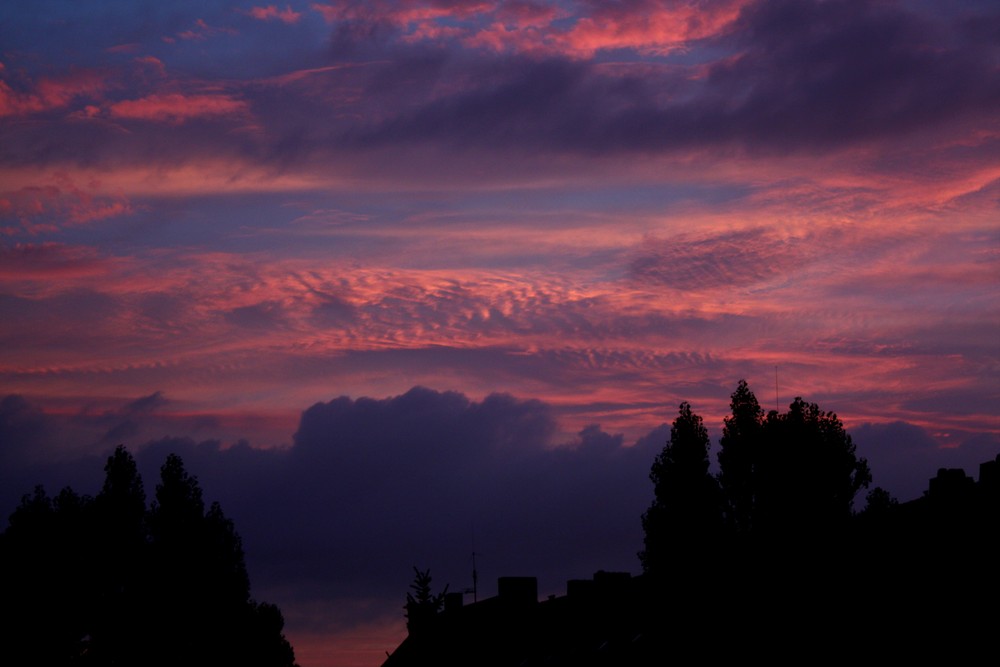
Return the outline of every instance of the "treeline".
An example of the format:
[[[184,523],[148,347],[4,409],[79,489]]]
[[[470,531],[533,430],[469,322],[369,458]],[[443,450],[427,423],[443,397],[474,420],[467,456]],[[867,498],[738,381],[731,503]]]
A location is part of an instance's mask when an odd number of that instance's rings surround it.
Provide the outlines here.
[[[789,660],[804,652],[852,660],[858,650],[844,627],[861,628],[873,659],[898,660],[902,655],[925,658],[930,654],[960,662],[977,653],[995,632],[1000,586],[995,567],[1000,558],[1000,460],[984,462],[978,484],[961,470],[940,470],[923,497],[901,504],[879,487],[868,492],[865,510],[855,512],[854,501],[872,483],[872,473],[837,416],[797,397],[784,413],[773,410],[765,413],[744,380],[731,395],[730,414],[725,417],[718,452],[718,475],[709,472],[710,441],[701,418],[684,402],[673,424],[670,439],[651,466],[654,500],[643,515],[644,549],[639,555],[649,596],[641,607],[649,634],[670,627],[672,636],[658,650],[672,656],[678,644],[693,650],[726,637],[725,651],[738,658],[750,646],[778,647]]]
[[[654,501],[642,518],[646,547],[639,555],[645,572],[654,574],[684,554],[704,556],[723,545],[826,539],[844,531],[853,515],[853,503],[859,491],[868,487],[873,477],[866,460],[857,456],[854,443],[835,414],[822,411],[817,405],[796,398],[784,414],[774,409],[766,414],[745,381],[741,380],[731,396],[731,413],[724,420],[718,455],[719,474],[710,474],[710,440],[702,420],[685,401],[672,425],[670,440],[652,464],[650,476],[654,486]]]
[[[21,500],[0,540],[0,578],[2,582],[0,644],[4,663],[19,665],[240,665],[266,667],[293,667],[293,648],[282,634],[283,618],[277,606],[252,600],[240,536],[217,502],[206,508],[197,479],[186,472],[181,457],[171,454],[162,467],[154,499],[149,506],[135,461],[123,446],[107,459],[105,482],[96,497],[80,495],[68,487],[50,498],[41,486]]]

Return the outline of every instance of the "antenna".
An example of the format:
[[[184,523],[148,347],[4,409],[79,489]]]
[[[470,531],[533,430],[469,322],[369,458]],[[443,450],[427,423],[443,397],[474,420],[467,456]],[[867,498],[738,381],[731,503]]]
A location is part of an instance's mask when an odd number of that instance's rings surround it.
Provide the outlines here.
[[[780,413],[780,409],[778,393],[778,368],[776,364],[775,369],[775,390],[776,412]]]
[[[473,549],[472,554],[472,565],[473,595],[473,601],[475,604],[478,600],[477,590],[478,580],[478,575],[476,567],[476,553]]]
[[[475,550],[475,534],[474,523],[472,526],[472,550],[471,554],[472,566],[472,581],[473,585],[471,589],[466,589],[463,593],[473,593],[473,603],[478,602],[478,574],[476,564],[476,557],[477,553]]]

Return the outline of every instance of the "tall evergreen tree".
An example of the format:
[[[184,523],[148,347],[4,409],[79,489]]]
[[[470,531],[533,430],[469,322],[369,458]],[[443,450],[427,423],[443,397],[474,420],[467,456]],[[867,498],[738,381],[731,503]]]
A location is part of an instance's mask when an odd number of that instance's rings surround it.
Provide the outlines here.
[[[656,458],[651,469],[650,478],[654,485],[654,501],[642,518],[645,535],[644,550],[639,555],[644,571],[656,575],[662,575],[675,564],[694,558],[699,558],[711,552],[720,533],[721,522],[720,497],[717,481],[709,472],[709,438],[701,417],[692,412],[690,404],[685,402],[680,405],[679,414],[672,424],[670,441]]]
[[[749,534],[753,526],[755,487],[755,466],[764,446],[763,437],[764,412],[746,381],[741,379],[737,388],[731,396],[731,414],[725,418],[718,457],[720,469],[719,481],[724,500],[724,508],[728,528],[741,535]]]
[[[161,469],[161,481],[156,490],[156,500],[150,511],[150,527],[157,607],[153,614],[159,627],[156,665],[186,664],[290,667],[295,662],[292,648],[282,634],[283,620],[277,607],[253,601],[240,537],[218,503],[213,503],[206,513],[201,489],[196,478],[187,472],[179,456],[171,454]]]
[[[414,591],[406,594],[405,614],[407,619],[407,630],[412,635],[418,635],[425,631],[443,607],[444,601],[448,586],[440,593],[433,594],[431,588],[432,579],[429,569],[422,571],[414,566],[415,579],[409,587]]]
[[[94,662],[101,664],[136,664],[143,655],[144,634],[149,630],[144,621],[147,611],[146,599],[148,593],[146,584],[149,543],[146,522],[146,498],[143,483],[134,459],[124,446],[119,446],[108,459],[104,469],[105,481],[94,502],[95,518],[94,524],[96,560],[93,575],[97,581],[96,611],[90,635],[89,654]]]

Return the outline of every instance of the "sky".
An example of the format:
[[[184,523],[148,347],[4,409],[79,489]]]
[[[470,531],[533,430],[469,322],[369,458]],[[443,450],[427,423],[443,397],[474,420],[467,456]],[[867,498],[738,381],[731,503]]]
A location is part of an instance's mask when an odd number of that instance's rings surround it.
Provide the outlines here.
[[[502,575],[538,575],[542,594],[565,592],[565,581],[604,569],[638,572],[642,513],[653,497],[648,472],[682,400],[690,402],[713,436],[712,461],[732,390],[744,378],[768,410],[801,396],[842,418],[879,484],[904,501],[919,496],[938,467],[976,467],[1000,453],[1000,8],[988,1],[745,0],[252,2],[201,0],[168,2],[35,0],[0,4],[0,511],[8,514],[36,483],[96,493],[105,459],[119,443],[137,455],[150,497],[166,453],[177,452],[242,533],[255,596],[280,605],[302,667],[372,667],[406,635],[401,607],[416,565],[456,591],[471,585],[471,552],[477,552],[482,598]]]

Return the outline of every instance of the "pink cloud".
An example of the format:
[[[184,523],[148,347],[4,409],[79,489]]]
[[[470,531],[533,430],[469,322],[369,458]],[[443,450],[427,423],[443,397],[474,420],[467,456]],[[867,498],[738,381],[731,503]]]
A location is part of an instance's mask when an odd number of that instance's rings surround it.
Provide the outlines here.
[[[71,223],[80,224],[133,213],[134,209],[131,204],[123,200],[104,203],[88,201],[83,205],[79,205],[72,208],[69,214],[68,219]]]
[[[442,2],[423,0],[404,0],[396,2],[380,0],[373,2],[327,4],[313,3],[310,7],[322,15],[327,22],[333,22],[341,20],[366,19],[375,16],[401,26],[423,21],[446,18],[462,19],[492,12],[498,7],[496,2]]]
[[[253,7],[246,13],[255,19],[267,21],[278,20],[288,24],[293,24],[298,22],[301,18],[302,14],[291,9],[290,5],[286,5],[285,10],[280,10],[274,5],[269,5],[265,7]]]
[[[109,109],[111,116],[116,118],[155,121],[179,124],[196,118],[241,115],[247,111],[247,104],[243,101],[227,95],[207,95],[203,94],[189,95],[174,93],[172,94],[153,94],[140,99],[123,101],[112,104]]]
[[[88,247],[72,246],[50,242],[38,244],[17,244],[7,247],[0,246],[0,281],[7,283],[27,280],[78,279],[87,276],[96,276],[105,275],[113,270],[113,262],[100,257],[96,250]]]
[[[662,54],[684,48],[690,40],[702,39],[719,33],[732,24],[749,0],[713,0],[691,4],[659,0],[620,4],[598,4],[596,9],[571,5],[544,4],[529,1],[466,3],[415,1],[353,4],[313,4],[312,8],[323,15],[326,22],[379,20],[389,22],[403,31],[404,41],[459,39],[469,47],[495,51],[532,52],[548,51],[580,58],[589,58],[601,50],[632,49],[645,54]]]
[[[68,105],[78,97],[96,98],[109,87],[107,81],[97,73],[89,71],[80,71],[56,78],[43,78],[25,91],[14,90],[6,81],[0,80],[0,117],[25,115],[57,109]]]
[[[134,53],[138,52],[142,45],[138,43],[126,43],[107,48],[106,51],[110,53]]]
[[[810,396],[894,390],[902,374],[929,387],[941,387],[954,364],[928,365],[925,312],[911,313],[906,305],[930,280],[951,291],[985,290],[985,266],[973,277],[931,265],[924,276],[893,277],[899,265],[875,232],[829,230],[814,237],[778,241],[763,233],[706,233],[660,240],[655,249],[662,264],[692,284],[627,284],[551,268],[532,272],[446,269],[400,269],[387,264],[359,267],[350,261],[162,251],[115,264],[112,276],[65,269],[70,279],[50,282],[38,298],[56,299],[91,292],[116,305],[112,324],[91,321],[87,309],[66,315],[65,339],[56,331],[31,354],[34,381],[83,373],[118,382],[150,383],[196,402],[230,391],[277,397],[290,402],[313,400],[327,390],[330,372],[358,392],[396,392],[398,379],[444,386],[460,381],[471,391],[505,390],[544,397],[557,406],[573,407],[576,420],[592,419],[597,414],[580,410],[585,403],[602,404],[600,420],[618,430],[648,425],[659,409],[649,387],[684,387],[693,373],[727,384],[742,376],[761,376],[781,365],[783,390]],[[711,386],[677,398],[698,399],[706,415],[724,415],[726,395]],[[879,406],[882,414],[916,421],[935,419],[889,403]],[[376,359],[391,357],[394,372],[384,376],[365,363],[356,369],[351,359]],[[838,258],[856,248],[874,248],[875,255],[844,266]],[[899,308],[888,307],[876,295],[880,289],[904,295]],[[22,249],[21,267],[34,256],[59,255],[55,249]],[[447,236],[435,239],[438,255],[458,256]],[[87,347],[73,344],[73,331],[89,330]],[[844,416],[866,416],[864,404],[851,404]],[[296,389],[276,385],[274,377],[296,377]],[[204,386],[190,388],[187,378],[196,368]],[[891,241],[907,254],[913,254],[897,233]],[[971,385],[965,377],[952,381],[955,392]],[[941,245],[916,235],[907,244]],[[667,266],[693,253],[688,265]],[[449,358],[452,364],[434,365],[437,358]],[[696,289],[706,279],[712,290]]]
[[[496,16],[503,24],[524,28],[532,27],[537,28],[548,26],[555,20],[570,15],[567,11],[556,6],[521,0],[512,0],[501,4],[497,9]]]
[[[232,28],[211,26],[205,20],[198,18],[190,29],[177,33],[175,37],[188,41],[202,41],[207,39],[212,36],[219,34],[235,35],[239,32]],[[167,37],[163,37],[164,41],[173,42],[173,38]]]
[[[663,54],[683,48],[689,40],[702,39],[723,31],[736,20],[742,8],[750,0],[722,0],[695,4],[657,1],[602,6],[591,16],[581,18],[566,32],[552,37],[564,53],[581,57],[591,57],[596,51],[612,49],[631,49],[648,54]]]
[[[156,71],[161,76],[165,76],[166,70],[164,63],[159,59],[153,56],[145,56],[134,58],[135,62],[148,67]]]
[[[134,212],[132,205],[122,196],[108,196],[95,187],[81,187],[70,177],[64,173],[48,178],[46,183],[30,185],[7,192],[0,191],[0,212],[5,216],[18,219],[23,231],[33,234],[53,231],[68,225],[78,225],[128,214]]]
[[[550,50],[550,46],[546,44],[544,33],[530,26],[510,28],[502,22],[498,22],[465,38],[462,42],[468,47],[488,50],[497,52],[510,51],[525,53]]]

